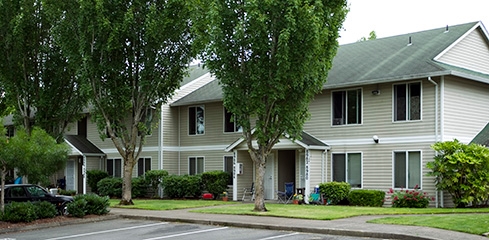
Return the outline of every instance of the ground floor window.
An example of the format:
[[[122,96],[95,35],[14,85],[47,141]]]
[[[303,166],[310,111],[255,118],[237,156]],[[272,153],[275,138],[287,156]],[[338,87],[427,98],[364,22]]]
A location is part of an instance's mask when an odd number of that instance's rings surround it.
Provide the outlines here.
[[[138,161],[138,177],[144,175],[144,173],[150,170],[151,170],[151,158],[139,158]]]
[[[224,156],[224,169],[223,171],[228,173],[229,174],[228,185],[233,185],[233,156]]]
[[[193,175],[202,174],[204,171],[204,157],[189,157],[189,175]]]
[[[116,177],[122,177],[122,159],[118,158],[114,158],[116,159],[107,159],[107,171],[109,175],[109,176]]]
[[[403,188],[414,189],[416,185],[421,186],[421,151],[402,151],[400,152],[394,152],[394,188]]]
[[[357,188],[362,188],[362,158],[361,153],[335,153],[332,158],[333,162],[333,181],[342,182],[348,182],[352,187]]]

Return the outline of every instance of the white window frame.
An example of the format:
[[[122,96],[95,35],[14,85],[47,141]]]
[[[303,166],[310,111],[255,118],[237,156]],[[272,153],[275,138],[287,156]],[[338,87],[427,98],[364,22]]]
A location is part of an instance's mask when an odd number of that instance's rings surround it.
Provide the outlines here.
[[[423,105],[423,85],[421,81],[417,81],[413,82],[401,83],[393,84],[392,87],[392,120],[394,123],[413,122],[422,121],[423,117],[423,111],[422,113]],[[396,86],[400,86],[398,85],[405,85],[406,87],[406,103],[405,109],[406,107],[406,113],[405,120],[396,120],[397,115],[396,96]],[[411,95],[410,89],[409,85],[419,83],[420,89],[419,110],[419,119],[415,119],[413,120],[410,118],[412,118],[410,109],[411,101],[410,95]]]
[[[189,136],[191,136],[204,135],[205,133],[205,106],[203,105],[199,105],[195,106],[189,106],[187,109],[188,123],[188,130],[187,132]],[[203,119],[202,121],[203,129],[202,133],[199,133],[198,129],[199,125],[197,118],[197,109],[200,108],[201,108],[203,112]],[[191,133],[191,127],[190,120],[191,122],[190,109],[195,108],[195,119],[193,119],[194,121],[195,133]]]
[[[392,188],[395,189],[415,189],[408,186],[406,186],[396,187],[395,178],[396,180],[395,172],[396,174],[396,167],[395,163],[396,159],[396,153],[405,153],[405,157],[406,161],[405,166],[406,171],[405,184],[409,186],[409,174],[410,170],[409,165],[409,153],[414,152],[420,153],[419,154],[419,169],[418,167],[419,174],[419,178],[418,189],[422,190],[423,174],[423,152],[420,150],[396,150],[392,152]]]
[[[188,173],[189,175],[194,175],[203,174],[201,173],[205,172],[205,157],[201,156],[192,156],[188,157]],[[195,162],[195,166],[194,173],[192,174],[191,169],[191,162],[192,158]],[[199,168],[198,160],[201,159],[202,159],[202,172],[198,172]]]
[[[364,101],[363,99],[364,95],[363,92],[363,88],[350,88],[352,89],[339,90],[331,91],[331,126],[336,127],[341,126],[362,125],[363,123],[363,105]],[[359,117],[358,115],[357,123],[348,123],[348,92],[350,92],[351,91],[359,91],[360,93],[360,104],[356,107],[360,107],[357,110],[357,115],[359,110]],[[344,111],[342,115],[343,115],[342,118],[335,118],[334,93],[338,93],[336,92],[344,92],[345,94],[345,98],[344,100],[345,108],[341,110]],[[339,119],[345,123],[336,124],[334,123],[338,121],[336,120]]]
[[[226,131],[226,127],[228,123],[228,118],[227,120],[228,113],[231,114],[230,113],[224,106],[223,108],[223,132],[226,133],[236,133],[241,132],[243,131],[242,127],[237,124],[236,118],[234,115],[230,115],[235,119],[232,119],[235,121],[231,122],[231,119],[229,119],[229,124],[233,124],[233,131]]]
[[[363,153],[361,152],[335,152],[331,154],[331,181],[334,181],[334,155],[345,155],[345,182],[348,182],[349,177],[348,174],[348,155],[353,154],[359,154],[360,156],[360,187],[353,187],[352,185],[352,188],[358,189],[362,189],[364,185],[363,180]]]
[[[107,158],[106,161],[106,169],[109,174],[109,176],[116,177],[123,177],[123,163],[122,158]],[[116,164],[115,164],[117,160],[120,161],[120,176],[117,176],[116,173]],[[111,176],[108,170],[108,161],[113,161],[112,168],[112,174]]]
[[[150,170],[152,169],[152,158],[150,157],[139,157],[138,161],[137,162],[137,170],[136,172],[138,177],[141,176],[143,176],[145,174],[146,170],[146,160],[150,159],[149,160],[149,170],[146,171],[151,171]],[[140,169],[139,167],[141,159],[143,162],[143,172],[144,173],[140,174]]]

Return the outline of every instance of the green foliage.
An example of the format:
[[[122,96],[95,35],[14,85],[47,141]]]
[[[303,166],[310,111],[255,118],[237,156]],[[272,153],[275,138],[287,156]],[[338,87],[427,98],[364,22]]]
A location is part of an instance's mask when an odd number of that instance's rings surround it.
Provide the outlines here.
[[[148,182],[145,180],[144,176],[143,176],[136,178],[132,178],[132,191],[131,191],[133,199],[134,198],[143,197],[147,195],[147,191],[149,186]]]
[[[427,163],[427,168],[431,169],[430,175],[435,177],[435,184],[438,189],[447,191],[452,197],[454,204],[458,207],[464,207],[470,205],[488,204],[489,196],[489,149],[483,146],[476,144],[465,144],[461,143],[457,140],[452,141],[439,142],[431,146],[437,153],[433,162]]]
[[[98,191],[101,196],[107,196],[111,198],[122,198],[122,188],[123,178],[117,178],[109,177],[100,180],[97,184]],[[147,192],[148,184],[143,177],[138,178],[132,178],[132,192],[131,190],[132,197],[141,197],[146,196]]]
[[[349,183],[343,182],[326,182],[328,183],[323,183],[319,184],[319,187],[320,193],[324,194],[324,198],[328,200],[329,203],[335,205],[339,203],[347,198],[350,192],[351,187]]]
[[[6,205],[5,207],[2,221],[10,222],[14,223],[21,222],[31,222],[37,219],[36,208],[33,203],[29,202],[10,202],[12,203]]]
[[[427,193],[421,192],[423,191],[418,190],[418,186],[417,184],[413,190],[405,189],[407,190],[398,190],[394,191],[392,188],[388,191],[391,195],[392,201],[392,207],[407,208],[424,208],[428,207],[430,199],[430,198]]]
[[[79,195],[75,196],[74,199],[75,201],[80,200],[84,200],[86,203],[83,210],[84,210],[85,214],[90,215],[90,214],[101,215],[106,214],[110,211],[108,209],[110,205],[109,198],[108,196],[102,197],[92,193],[88,193],[90,194]]]
[[[107,172],[106,171],[98,170],[91,170],[87,171],[87,183],[91,189],[92,192],[94,193],[98,193],[97,183],[102,179],[103,179],[109,176]]]
[[[201,177],[200,175],[170,175],[166,177],[163,182],[162,185],[164,189],[164,194],[170,198],[182,198],[190,196],[193,197],[199,197],[202,192],[201,188],[202,184]]]
[[[153,194],[152,198],[157,198],[158,196],[158,189],[160,185],[164,180],[165,177],[168,176],[168,172],[165,170],[150,170],[145,173],[144,176],[146,180],[149,184],[149,188],[150,187]]]
[[[382,207],[384,203],[385,193],[384,191],[377,190],[356,189],[352,190],[351,190],[348,196],[349,205],[358,206]]]
[[[229,177],[229,173],[222,171],[210,171],[208,172],[204,172],[201,177],[202,181],[203,188],[208,192],[213,194],[215,198],[227,190],[227,184]]]
[[[72,196],[76,195],[76,190],[67,190],[59,189],[58,193],[59,195]]]
[[[85,216],[86,214],[87,205],[87,201],[83,198],[77,198],[76,200],[67,204],[67,210],[68,212],[71,216],[81,218]]]
[[[58,213],[58,211],[55,206],[55,205],[49,202],[45,201],[40,201],[42,202],[38,202],[34,203],[35,208],[36,212],[36,216],[41,219],[46,218],[51,218],[55,217]]]

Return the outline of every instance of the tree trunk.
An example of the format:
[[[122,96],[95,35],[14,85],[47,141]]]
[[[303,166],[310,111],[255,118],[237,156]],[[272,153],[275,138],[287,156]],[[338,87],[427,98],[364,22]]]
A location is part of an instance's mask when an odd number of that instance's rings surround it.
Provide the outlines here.
[[[122,191],[122,196],[121,200],[119,204],[122,205],[134,205],[133,201],[132,200],[132,172],[135,164],[134,163],[134,157],[130,155],[130,156],[125,155],[124,164]]]
[[[268,211],[265,206],[264,195],[264,180],[266,169],[266,156],[263,156],[263,154],[250,154],[254,163],[255,168],[256,172],[255,183],[255,204],[253,212],[254,211],[259,212],[263,212]]]
[[[4,165],[1,171],[0,170],[1,180],[1,187],[2,191],[0,191],[0,207],[1,213],[4,213],[5,199],[5,191],[2,190],[5,188],[5,187],[6,167]]]

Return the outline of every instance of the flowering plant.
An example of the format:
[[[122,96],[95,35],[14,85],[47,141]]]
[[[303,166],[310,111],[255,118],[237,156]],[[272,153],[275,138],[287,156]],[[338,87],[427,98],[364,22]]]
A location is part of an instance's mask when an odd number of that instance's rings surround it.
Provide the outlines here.
[[[221,196],[222,197],[227,197],[227,195],[228,195],[226,191],[222,193]]]
[[[303,195],[301,194],[294,194],[293,199],[296,200],[302,201],[303,199]]]
[[[434,199],[429,197],[427,193],[425,193],[420,190],[418,185],[416,185],[413,190],[405,189],[407,190],[394,190],[391,188],[388,193],[391,194],[392,202],[392,207],[397,207],[418,208],[425,208],[429,206],[429,201]]]

